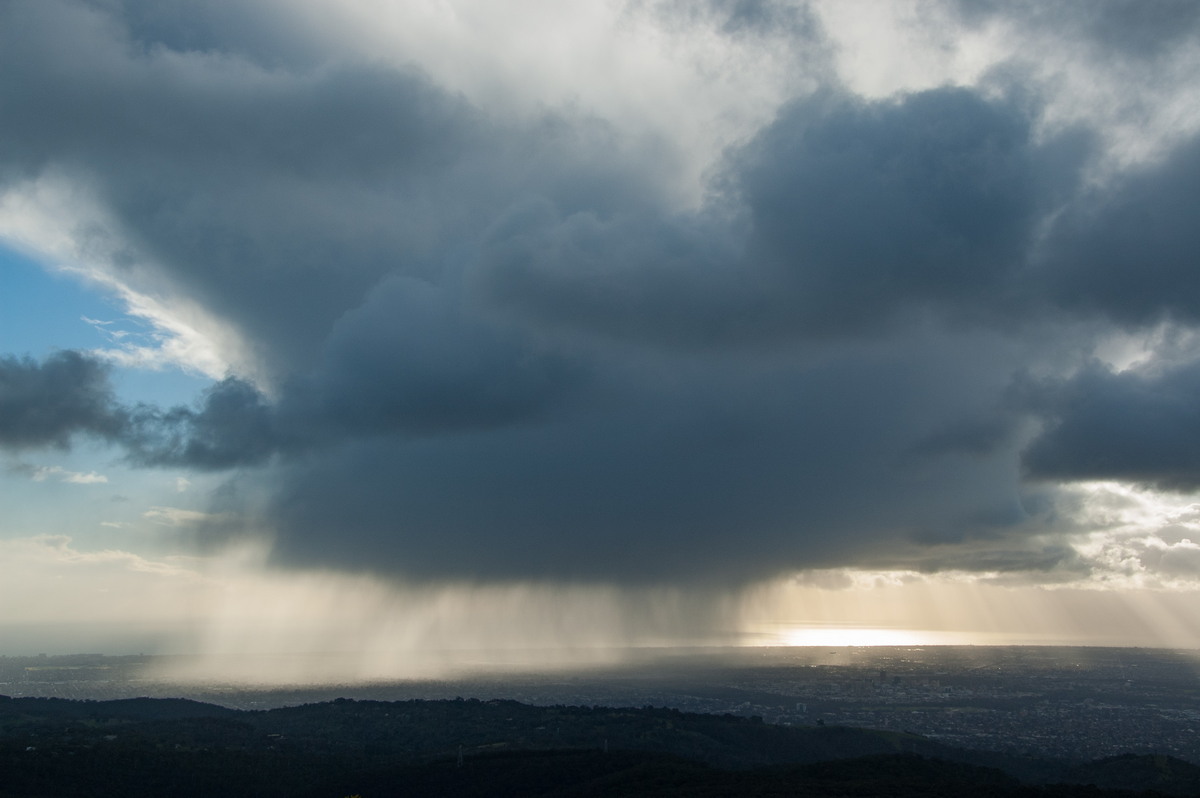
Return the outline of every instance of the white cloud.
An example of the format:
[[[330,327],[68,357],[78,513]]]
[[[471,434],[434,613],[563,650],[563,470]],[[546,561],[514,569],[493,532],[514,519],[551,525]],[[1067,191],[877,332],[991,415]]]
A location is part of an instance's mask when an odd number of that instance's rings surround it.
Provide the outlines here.
[[[415,63],[445,89],[462,94],[484,109],[507,116],[540,116],[547,109],[572,109],[603,120],[660,152],[656,167],[678,201],[688,205],[700,200],[704,172],[724,150],[767,122],[785,99],[815,91],[826,67],[822,44],[797,38],[797,31],[765,29],[752,36],[723,35],[719,19],[706,19],[702,5],[604,0],[568,4],[551,0],[519,0],[499,5],[488,0],[453,0],[435,3],[382,3],[372,0],[283,2],[288,20],[337,60],[391,63],[404,69]]]
[[[1033,645],[1122,645],[1194,647],[1200,625],[1194,609],[1200,594],[1200,583],[1178,584],[1171,589],[1127,584],[1120,586],[1084,580],[1052,587],[1024,581],[999,581],[986,575],[959,573],[918,574],[910,572],[887,575],[838,570],[807,575],[804,579],[764,583],[745,597],[741,625],[749,643],[763,645]]]
[[[5,564],[5,578],[0,581],[0,623],[120,623],[153,622],[164,626],[182,620],[186,608],[194,603],[198,591],[206,588],[204,579],[186,558],[147,558],[131,552],[118,550],[84,551],[76,548],[69,536],[34,536],[0,541],[0,558]]]
[[[975,83],[987,70],[1009,54],[1009,46],[992,26],[972,32],[958,29],[936,3],[907,0],[874,4],[867,13],[861,4],[819,0],[814,6],[826,30],[834,41],[838,72],[849,87],[865,97],[879,98],[951,84],[968,85]]]
[[[145,329],[136,335],[126,330],[106,331],[113,346],[95,350],[95,354],[125,367],[155,369],[173,366],[219,380],[232,370],[251,378],[258,373],[237,334],[211,316],[199,304],[162,285],[134,286],[134,281],[147,278],[146,270],[131,266],[140,256],[118,232],[118,228],[85,186],[51,170],[32,180],[10,184],[0,195],[0,239],[8,246],[24,252],[50,269],[69,274],[123,303],[129,320]],[[84,319],[99,330],[112,322]]]
[[[93,471],[87,473],[71,472],[64,477],[64,481],[77,484],[101,484],[109,482],[107,477]]]
[[[220,521],[227,517],[222,514],[207,513],[199,511],[165,506],[156,506],[144,512],[143,517],[158,524],[168,526],[182,526],[211,521]]]
[[[56,477],[59,481],[74,484],[104,484],[108,482],[107,477],[94,471],[84,472],[70,471],[60,466],[43,466],[33,469],[32,480],[39,482],[45,481],[51,477]]]

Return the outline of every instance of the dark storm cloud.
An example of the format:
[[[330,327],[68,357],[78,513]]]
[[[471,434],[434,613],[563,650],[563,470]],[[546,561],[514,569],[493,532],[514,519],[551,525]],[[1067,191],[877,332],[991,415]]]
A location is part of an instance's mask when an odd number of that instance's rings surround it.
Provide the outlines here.
[[[274,411],[254,387],[236,378],[227,378],[206,390],[198,409],[179,406],[165,411],[142,404],[127,413],[129,421],[120,442],[127,448],[130,460],[140,465],[181,467],[202,470],[221,470],[241,466],[261,464],[285,444],[273,417]]]
[[[1193,209],[1200,206],[1200,139],[1191,139],[1151,165],[1121,177],[1079,199],[1058,218],[1036,258],[1030,280],[1044,300],[1074,314],[1111,321],[1125,330],[1145,329],[1164,322],[1193,328],[1200,320],[1200,271],[1196,267],[1200,238]],[[1152,484],[1162,488],[1188,491],[1200,486],[1200,464],[1189,444],[1200,431],[1200,370],[1185,351],[1184,364],[1116,373],[1095,362],[1068,380],[1018,381],[1014,394],[1047,427],[1023,455],[1024,464],[1030,477],[1063,481],[1113,479]]]
[[[961,421],[947,426],[920,440],[908,451],[908,455],[916,458],[935,457],[947,454],[988,455],[1010,440],[1013,432],[1013,420],[997,414],[990,417]]]
[[[82,433],[110,439],[118,438],[125,425],[110,386],[107,366],[74,351],[62,351],[49,356],[42,362],[11,356],[0,357],[0,447],[17,450],[50,447],[66,448],[74,435]]]
[[[929,574],[947,571],[981,571],[999,575],[1002,581],[1005,575],[1037,573],[1039,582],[1070,581],[1086,574],[1089,566],[1076,550],[1065,544],[1037,544],[1018,540],[1014,541],[972,543],[951,547],[917,549],[910,553],[897,555],[879,562],[883,568],[898,568]]]
[[[130,246],[127,268],[144,281],[184,293],[265,349],[264,363],[277,379],[310,368],[336,320],[359,305],[379,282],[396,273],[436,279],[455,266],[473,237],[463,233],[485,228],[515,196],[545,196],[566,211],[639,207],[650,189],[643,164],[620,162],[611,134],[601,122],[551,114],[521,127],[489,118],[417,70],[341,62],[268,69],[242,46],[222,51],[205,38],[188,48],[161,25],[136,27],[140,20],[159,17],[150,4],[134,3],[103,14],[104,6],[50,1],[9,3],[0,32],[0,112],[8,122],[0,143],[0,175],[27,178],[49,172],[72,176],[95,189]],[[243,18],[242,43],[255,40],[265,12],[260,8]],[[229,19],[230,5],[213,14]]]
[[[459,294],[410,278],[393,278],[379,285],[363,305],[339,320],[325,345],[320,363],[310,375],[288,386],[283,413],[320,434],[324,428],[331,435],[366,434],[395,431],[417,434],[500,426],[540,416],[582,377],[579,365],[516,334],[472,317]]]
[[[199,408],[176,407],[165,411],[145,404],[129,406],[117,401],[110,383],[108,365],[85,353],[63,350],[39,362],[30,358],[0,357],[0,448],[16,451],[49,447],[68,448],[75,437],[93,437],[124,446],[130,460],[138,464],[214,470],[261,463],[284,444],[274,428],[273,413],[253,386],[231,377],[206,390]]]
[[[414,71],[348,66],[289,71],[267,70],[253,61],[208,51],[172,51],[163,41],[134,43],[121,23],[83,5],[52,2],[9,4],[0,35],[0,68],[6,75],[0,109],[8,123],[0,147],[6,165],[25,177],[51,168],[75,175],[95,186],[142,256],[170,266],[155,274],[255,340],[270,341],[271,359],[283,373],[304,365],[336,318],[357,303],[383,275],[395,269],[419,270],[424,247],[449,220],[419,207],[439,188],[429,185],[433,175],[452,182],[447,169],[464,167],[464,148],[479,145],[472,111]]]
[[[648,10],[668,25],[686,23],[714,28],[727,35],[738,36],[773,37],[784,35],[794,42],[802,42],[806,47],[815,49],[822,45],[823,34],[818,20],[809,6],[780,0],[706,0],[699,2],[692,0],[634,0],[627,7],[634,10]]]
[[[1020,421],[1027,415],[1051,420],[1024,456],[1030,474],[1064,480],[1087,477],[1085,437],[1119,422],[1121,408],[1145,407],[1146,451],[1129,449],[1132,472],[1166,484],[1184,467],[1152,422],[1154,401],[1187,396],[1197,386],[1180,376],[1122,388],[1122,375],[1085,374],[1004,403],[1019,368],[1061,362],[1116,325],[1195,320],[1188,217],[1200,178],[1194,146],[1181,148],[1164,167],[1085,193],[1080,175],[1098,151],[1090,135],[1040,133],[1038,98],[947,87],[870,102],[835,86],[785,103],[763,128],[724,151],[696,209],[670,202],[671,142],[643,140],[583,110],[483,111],[415,69],[324,58],[260,7],[37,1],[0,4],[0,182],[52,175],[83,187],[100,202],[123,251],[108,268],[154,295],[184,295],[233,328],[266,369],[270,399],[238,377],[216,383],[194,407],[163,409],[114,402],[102,378],[40,429],[2,421],[8,446],[63,445],[76,433],[107,437],[139,465],[241,470],[229,507],[252,493],[266,511],[251,523],[272,533],[279,562],[364,569],[422,577],[667,580],[748,579],[801,567],[924,561],[932,568],[1066,569],[1062,550],[1006,544],[1051,529],[1053,506],[1021,484]],[[781,7],[763,3],[713,3],[691,20],[735,37],[768,35]],[[51,365],[4,361],[18,383],[36,383]],[[912,548],[963,545],[959,557],[912,558]],[[802,14],[806,46],[817,35]]]
[[[1200,225],[1196,224],[1195,208],[1200,207],[1200,137],[1182,144],[1159,162],[1122,178],[1073,204],[1056,222],[1042,257],[1046,297],[1072,312],[1098,314],[1131,328],[1170,319],[1192,324],[1200,323],[1200,269],[1196,269],[1200,242]]]
[[[1134,370],[1116,373],[1099,364],[1092,364],[1067,381],[1025,385],[1024,398],[1047,422],[1047,428],[1024,453],[1023,461],[1031,477],[1063,481],[1108,479],[1146,483],[1169,489],[1193,490],[1200,486],[1200,453],[1195,445],[1200,433],[1200,364],[1192,363],[1160,373],[1142,374]]]
[[[1189,0],[1069,0],[1053,3],[1044,3],[1007,0],[958,0],[949,4],[969,23],[976,25],[999,16],[1029,31],[1049,32],[1065,41],[1086,43],[1106,57],[1119,56],[1135,60],[1154,59],[1191,40],[1200,32],[1200,6]]]
[[[1107,53],[1117,52],[1134,57],[1157,56],[1200,35],[1200,6],[1187,0],[1118,0],[1098,4],[1077,0],[1072,4],[1076,19],[1082,20],[1083,30]],[[1065,16],[1068,8],[1061,11]]]
[[[201,3],[190,0],[88,0],[88,4],[101,11],[118,13],[134,46],[144,50],[160,47],[179,52],[209,52],[245,59],[268,68],[304,69],[320,64],[325,58],[321,48],[306,35],[302,27],[272,10],[268,4],[244,2],[240,0],[211,0]]]
[[[1031,142],[1030,120],[1023,110],[1006,102],[989,102],[970,90],[940,89],[909,96],[896,103],[862,103],[840,97],[818,98],[788,107],[739,158],[736,180],[753,218],[752,255],[775,267],[795,298],[792,310],[801,326],[818,330],[853,330],[872,326],[911,303],[969,307],[1003,301],[1009,275],[1017,269],[1049,194],[1060,187],[1041,185],[1043,156]]]
[[[564,213],[546,201],[514,210],[493,228],[485,245],[484,285],[494,300],[544,322],[593,330],[617,337],[704,347],[879,331],[905,316],[927,309],[955,319],[977,320],[1023,312],[1029,301],[1018,282],[1038,224],[1075,183],[1086,149],[1082,138],[1034,144],[1028,110],[1007,101],[991,101],[965,89],[938,89],[891,101],[867,103],[833,91],[787,105],[757,137],[732,155],[719,182],[722,193],[699,215],[665,218],[631,214]]]
[[[732,356],[680,362],[675,358],[637,356],[638,363],[595,362],[586,393],[542,422],[435,436],[363,439],[287,467],[271,515],[282,529],[275,554],[285,563],[330,563],[402,573],[409,577],[476,576],[657,580],[741,579],[798,565],[837,564],[920,537],[932,541],[1000,535],[1023,522],[1012,456],[927,458],[915,466],[901,457],[916,435],[941,428],[946,418],[971,407],[981,412],[1001,385],[990,385],[991,358],[1012,358],[1013,352],[997,341],[954,344],[928,339],[921,345],[848,349],[829,362],[798,369],[788,358]],[[982,363],[973,359],[980,350],[990,354]]]
[[[475,279],[479,290],[491,302],[510,311],[516,320],[613,338],[686,347],[705,347],[780,337],[781,320],[771,294],[754,269],[741,266],[737,243],[728,236],[729,220],[716,213],[712,219],[668,218],[621,213],[613,216],[588,212],[566,213],[540,197],[509,210],[490,230]]]

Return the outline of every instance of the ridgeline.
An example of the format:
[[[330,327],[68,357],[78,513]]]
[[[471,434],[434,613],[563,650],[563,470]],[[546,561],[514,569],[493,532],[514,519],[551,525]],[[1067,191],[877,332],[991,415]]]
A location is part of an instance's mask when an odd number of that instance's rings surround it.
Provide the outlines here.
[[[92,701],[0,697],[0,798],[191,796],[361,796],[365,798],[424,795],[492,796],[727,795],[934,795],[1007,796],[1200,795],[1200,767],[1165,756],[1125,756],[1090,762],[1015,756],[956,748],[916,735],[837,726],[784,727],[732,716],[686,713],[671,709],[524,705],[514,701],[453,700],[380,702],[346,700],[261,711],[241,711],[187,700],[145,699]]]

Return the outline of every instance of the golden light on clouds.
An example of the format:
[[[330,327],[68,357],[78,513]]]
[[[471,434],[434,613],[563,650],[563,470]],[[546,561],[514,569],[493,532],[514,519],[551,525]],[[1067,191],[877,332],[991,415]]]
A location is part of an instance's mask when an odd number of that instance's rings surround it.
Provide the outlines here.
[[[24,622],[41,622],[52,636],[55,621],[68,617],[100,638],[133,625],[158,642],[156,651],[194,655],[170,674],[174,678],[256,681],[301,682],[433,677],[470,668],[497,665],[548,669],[619,662],[630,650],[648,647],[706,645],[815,646],[1039,645],[1126,645],[1195,648],[1200,646],[1200,624],[1194,611],[1200,590],[1109,589],[1101,585],[1060,587],[1002,584],[975,576],[847,572],[757,586],[719,597],[676,590],[630,590],[596,585],[478,584],[401,585],[342,573],[281,571],[268,566],[262,549],[246,549],[207,559],[156,560],[118,551],[81,552],[65,537],[5,541],[2,551],[19,576],[0,586],[1,626],[9,632]]]

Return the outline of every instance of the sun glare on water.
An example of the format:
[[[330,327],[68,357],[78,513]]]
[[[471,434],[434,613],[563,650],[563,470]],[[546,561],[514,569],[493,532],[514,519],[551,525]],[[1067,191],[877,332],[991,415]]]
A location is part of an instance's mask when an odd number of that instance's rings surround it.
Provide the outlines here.
[[[834,628],[805,628],[801,627],[782,631],[780,636],[782,645],[789,646],[892,646],[919,645],[925,642],[918,634],[904,630],[873,628],[840,627]]]
[[[782,625],[772,630],[764,630],[758,645],[802,647],[806,646],[853,647],[884,646],[968,645],[980,642],[975,635],[955,632],[860,626]]]

